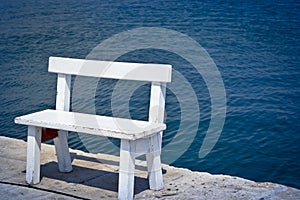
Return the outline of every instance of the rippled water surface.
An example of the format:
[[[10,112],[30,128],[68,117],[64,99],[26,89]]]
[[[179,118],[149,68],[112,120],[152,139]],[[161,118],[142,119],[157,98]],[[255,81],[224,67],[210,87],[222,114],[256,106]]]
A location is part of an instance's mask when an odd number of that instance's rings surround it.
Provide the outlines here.
[[[299,1],[269,1],[184,1],[109,1],[101,2],[89,0],[85,1],[34,1],[30,0],[10,1],[0,1],[0,65],[1,69],[0,84],[0,134],[26,140],[26,127],[14,124],[13,120],[16,116],[48,108],[55,108],[56,75],[47,72],[48,56],[59,56],[85,58],[91,50],[104,40],[118,33],[140,27],[163,27],[186,34],[203,46],[217,65],[223,79],[227,97],[227,116],[221,136],[212,151],[206,157],[199,159],[198,154],[210,122],[211,103],[208,90],[203,80],[190,63],[173,53],[155,49],[139,50],[122,55],[118,60],[123,61],[169,63],[189,81],[196,95],[201,116],[198,130],[192,144],[186,150],[172,165],[198,171],[205,171],[239,176],[258,181],[271,181],[300,188],[300,145],[300,125],[299,120],[300,114],[300,28],[300,6]],[[164,134],[164,146],[172,142],[177,133],[181,120],[190,125],[196,116],[188,115],[186,119],[181,119],[180,103],[175,94],[167,90],[166,120],[168,129]],[[110,97],[116,85],[116,81],[104,80],[95,80],[97,84],[95,109],[98,114],[112,115]],[[144,84],[135,91],[129,103],[131,117],[139,119],[147,119],[148,84]],[[81,141],[77,134],[70,135],[70,147],[88,151],[87,145],[93,146],[96,152],[103,147],[88,138],[85,142]],[[81,109],[75,100],[72,105],[74,110]],[[187,125],[184,129],[188,135],[192,128]],[[182,139],[174,142],[178,145],[185,143]],[[188,98],[190,94],[182,89],[182,93]],[[116,146],[119,141],[111,140]],[[116,112],[125,115],[122,110]],[[84,109],[90,109],[89,104]],[[105,84],[106,89],[101,88]]]

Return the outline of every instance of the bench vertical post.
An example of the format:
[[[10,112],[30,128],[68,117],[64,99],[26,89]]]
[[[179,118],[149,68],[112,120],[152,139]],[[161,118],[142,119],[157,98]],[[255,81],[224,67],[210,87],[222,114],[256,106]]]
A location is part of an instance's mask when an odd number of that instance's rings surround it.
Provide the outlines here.
[[[59,130],[58,133],[58,137],[55,138],[54,141],[57,157],[59,170],[61,172],[68,172],[72,171],[71,159],[68,146],[68,133],[67,131]],[[57,87],[56,106],[56,110],[58,110],[69,111],[70,105],[70,97],[71,79],[71,75],[58,74],[57,83]]]
[[[149,139],[150,147],[150,152],[146,154],[147,165],[148,171],[148,176],[150,189],[159,190],[163,188],[163,181],[160,156],[161,154],[162,132],[156,134]],[[162,123],[164,120],[165,103],[166,87],[166,83],[162,83],[152,82],[151,89],[150,103],[149,110],[149,122],[155,122]]]
[[[40,182],[40,162],[41,142],[41,129],[40,127],[28,126],[27,146],[27,153],[26,172],[26,182],[29,184],[36,184]]]
[[[131,200],[133,199],[134,191],[134,180],[135,160],[135,143],[136,142],[123,139],[121,140],[120,153],[120,160],[119,175],[118,196],[118,200]]]

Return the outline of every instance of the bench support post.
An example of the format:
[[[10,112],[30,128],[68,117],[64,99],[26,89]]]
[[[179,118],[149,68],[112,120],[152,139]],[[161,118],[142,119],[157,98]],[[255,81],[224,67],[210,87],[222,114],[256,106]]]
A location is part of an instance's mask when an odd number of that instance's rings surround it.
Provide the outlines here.
[[[147,165],[148,173],[149,185],[150,189],[155,190],[159,190],[163,188],[163,179],[162,172],[160,154],[161,156],[161,133],[157,133],[157,134],[153,136],[150,138],[149,139],[150,152],[146,154]]]
[[[131,200],[133,199],[134,191],[134,179],[135,159],[135,144],[133,140],[133,142],[128,140],[123,139],[121,140],[120,153],[120,159],[119,176],[118,197],[119,200]]]
[[[26,182],[29,184],[38,184],[40,181],[40,162],[41,142],[41,134],[42,130],[38,127],[28,126],[27,146],[27,153],[26,172]]]
[[[67,136],[68,138],[68,133],[69,132],[60,130],[59,132],[58,130],[58,138],[57,136],[54,140],[55,148],[57,156],[59,171],[62,172],[71,172],[72,170],[71,160],[69,151],[68,146],[68,141]]]
[[[150,147],[149,153],[146,154],[147,165],[148,171],[148,176],[150,189],[159,190],[163,188],[163,179],[161,165],[161,161],[160,157],[161,153],[162,137],[162,132],[155,135],[149,139]],[[160,123],[164,121],[165,103],[166,87],[166,83],[160,83],[152,82],[151,89],[150,103],[149,114],[149,122],[158,122]]]
[[[68,172],[72,171],[71,159],[68,146],[68,133],[69,132],[60,130],[59,132],[58,130],[58,137],[55,138],[54,141],[57,157],[59,169],[60,172]],[[57,85],[56,107],[56,111],[57,110],[69,111],[70,105],[70,97],[71,79],[71,75],[58,74]]]

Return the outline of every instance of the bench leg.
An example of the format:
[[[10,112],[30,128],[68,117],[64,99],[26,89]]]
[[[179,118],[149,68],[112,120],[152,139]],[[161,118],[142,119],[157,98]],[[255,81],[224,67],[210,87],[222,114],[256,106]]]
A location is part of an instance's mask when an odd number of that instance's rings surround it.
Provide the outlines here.
[[[119,200],[131,200],[133,199],[134,191],[134,179],[135,159],[135,154],[134,149],[135,151],[134,143],[130,141],[126,140],[121,140],[120,155],[120,161],[119,176],[118,197]]]
[[[59,132],[58,130],[58,137],[55,138],[54,141],[57,157],[59,170],[61,172],[71,172],[72,170],[71,158],[70,155],[68,145],[68,141],[67,137],[68,133],[69,132],[60,130]]]
[[[38,184],[40,181],[40,162],[41,142],[41,134],[42,130],[38,127],[28,126],[27,146],[27,154],[26,173],[26,182],[29,184]]]
[[[146,154],[147,165],[148,171],[148,176],[150,189],[155,190],[159,190],[163,188],[163,179],[162,172],[160,155],[161,153],[161,138],[160,133],[159,133],[154,136],[150,138],[150,152]]]

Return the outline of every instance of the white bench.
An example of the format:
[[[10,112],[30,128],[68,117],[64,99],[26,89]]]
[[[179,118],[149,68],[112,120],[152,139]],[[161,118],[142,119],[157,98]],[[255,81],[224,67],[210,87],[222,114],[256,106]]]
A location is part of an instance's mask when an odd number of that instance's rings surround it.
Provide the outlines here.
[[[64,172],[68,172],[72,171],[71,160],[67,141],[68,131],[80,132],[121,139],[118,199],[133,199],[134,181],[135,157],[146,153],[149,183],[150,189],[159,190],[163,188],[163,182],[160,155],[161,149],[162,131],[166,129],[166,125],[163,123],[165,102],[166,83],[171,81],[171,75],[172,69],[171,65],[161,64],[147,64],[135,63],[113,62],[65,58],[49,57],[49,72],[58,73],[56,104],[56,110],[46,110],[15,118],[15,123],[19,124],[28,125],[27,152],[26,181],[29,184],[36,184],[40,182],[40,159],[42,128],[58,129],[58,136],[54,140],[58,162],[59,171]],[[144,121],[127,119],[71,112],[69,111],[70,105],[71,75],[86,76],[94,77],[152,82],[151,87],[149,114],[149,121]]]

